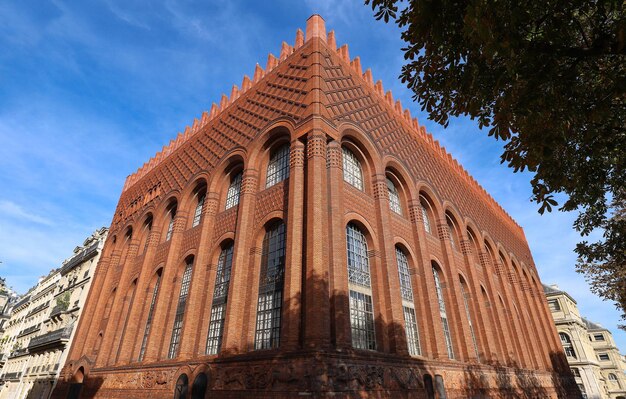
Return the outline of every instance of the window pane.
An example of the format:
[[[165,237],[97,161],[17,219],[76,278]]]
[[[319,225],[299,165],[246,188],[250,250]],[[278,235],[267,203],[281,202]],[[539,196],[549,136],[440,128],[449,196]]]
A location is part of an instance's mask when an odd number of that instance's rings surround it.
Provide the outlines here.
[[[193,227],[198,226],[201,220],[203,206],[205,199],[205,194],[202,194],[198,196],[198,202],[195,210],[194,215],[192,226]]]
[[[426,232],[431,233],[431,225],[429,216],[428,211],[424,205],[422,204],[421,203],[421,208],[423,221],[424,227]]]
[[[396,213],[401,215],[402,213],[399,195],[398,191],[393,182],[387,177],[387,184],[389,199],[389,205],[391,210]]]
[[[350,290],[350,314],[351,326],[352,344],[354,348],[363,349],[376,350],[372,296],[356,291]]]
[[[557,299],[550,299],[552,300],[548,300],[548,306],[551,311],[558,311],[561,309],[559,303]]]
[[[346,228],[347,244],[348,279],[350,283],[357,284],[367,288],[371,287],[371,282],[366,240],[364,235],[354,224],[348,224]]]
[[[448,355],[450,359],[454,359],[454,355],[451,336],[447,319],[445,302],[440,282],[439,275],[437,269],[433,267],[432,271],[434,276],[436,291],[437,296],[439,305],[441,320],[446,344]]]
[[[283,145],[272,152],[267,169],[266,189],[284,180],[289,177],[289,153],[290,149],[289,145]]]
[[[409,272],[408,261],[406,256],[400,248],[396,247],[396,257],[399,275],[401,295],[402,299],[409,301],[413,301],[413,294],[411,280]]]
[[[146,348],[152,322],[154,310],[155,305],[158,294],[160,283],[161,275],[159,274],[156,280],[150,305],[146,324],[143,337],[139,356],[137,361],[142,361],[145,355]]]
[[[229,209],[237,205],[238,205],[240,195],[242,179],[242,172],[239,172],[231,178],[231,180],[227,194],[225,209]]]
[[[264,239],[262,259],[260,276],[255,339],[255,349],[264,349],[275,348],[279,346],[284,271],[285,267],[284,263],[285,257],[285,227],[282,222],[266,232]]]
[[[343,148],[343,176],[345,181],[360,190],[363,190],[363,182],[361,166],[360,162],[352,152],[344,147]]]
[[[166,241],[169,241],[171,238],[173,231],[174,222],[176,211],[176,209],[175,208],[170,211],[170,218],[166,235]]]
[[[480,362],[480,357],[476,339],[471,316],[469,304],[469,295],[466,290],[465,285],[461,281],[461,287],[464,304],[466,315],[469,325],[470,331],[475,352],[477,358]]]
[[[181,286],[172,334],[168,354],[168,358],[172,359],[176,357],[178,351],[183,324],[183,322],[190,282],[193,267],[193,263],[191,262],[186,265],[181,282]]]
[[[405,323],[405,329],[409,354],[413,356],[421,355],[421,351],[418,331],[414,309],[410,307],[403,306],[404,319]]]
[[[223,335],[226,306],[228,294],[234,245],[232,243],[221,251],[217,267],[213,298],[208,335],[206,351],[207,354],[216,354],[220,351]]]

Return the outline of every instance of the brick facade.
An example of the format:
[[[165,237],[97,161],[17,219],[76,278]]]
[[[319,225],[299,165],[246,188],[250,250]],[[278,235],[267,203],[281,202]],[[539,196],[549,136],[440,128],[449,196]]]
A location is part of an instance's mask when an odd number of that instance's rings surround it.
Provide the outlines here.
[[[288,397],[333,394],[337,397],[402,397],[406,398],[461,397],[523,393],[535,397],[566,397],[567,378],[560,374],[563,354],[543,297],[541,284],[522,229],[383,88],[368,69],[364,74],[358,57],[350,61],[347,45],[337,48],[333,31],[326,34],[322,17],[312,16],[307,22],[306,35],[298,30],[294,47],[283,42],[280,57],[269,56],[265,70],[257,65],[255,73],[194,123],[126,181],[79,328],[54,397],[105,397],[172,397],[177,387],[192,397],[205,397],[202,382],[206,376],[206,397]],[[374,350],[355,349],[350,305],[358,291],[371,298]],[[353,287],[346,252],[348,224],[364,234],[369,287]],[[279,333],[271,332],[268,349],[258,349],[260,304],[271,274],[276,312],[268,316]],[[211,321],[221,300],[225,302],[222,340],[218,355],[206,355]],[[342,149],[352,152],[362,170],[362,189],[356,188],[344,178]],[[414,307],[420,354],[408,355],[405,311]],[[267,235],[278,230],[286,243],[275,264],[268,266]],[[269,162],[287,144],[288,177],[274,184],[270,173],[282,168]],[[226,295],[214,288],[224,281],[224,254],[232,247]],[[242,173],[237,205],[226,209],[237,173]],[[399,275],[397,250],[406,255],[409,278]],[[412,301],[401,300],[400,290],[409,280],[414,294]],[[390,210],[389,180],[397,190],[398,208]],[[444,303],[450,340],[446,340],[438,294]],[[440,278],[437,288],[433,269]]]

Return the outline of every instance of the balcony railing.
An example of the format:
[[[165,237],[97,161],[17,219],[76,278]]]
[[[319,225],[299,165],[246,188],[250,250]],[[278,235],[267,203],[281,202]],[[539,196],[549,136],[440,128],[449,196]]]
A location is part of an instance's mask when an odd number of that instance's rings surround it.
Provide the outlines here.
[[[56,345],[63,344],[69,340],[72,330],[73,326],[69,326],[64,328],[49,332],[45,334],[32,338],[28,346],[29,350],[40,347],[51,345]]]
[[[22,348],[13,351],[10,353],[9,358],[12,358],[20,356],[25,354],[28,353],[28,349],[26,348]]]
[[[3,377],[2,379],[7,380],[18,380],[21,376],[22,373],[20,372],[13,372],[11,373],[6,373]]]
[[[18,334],[18,337],[24,336],[39,330],[41,325],[41,323],[34,325],[23,330]]]
[[[61,271],[61,275],[65,275],[72,269],[78,265],[90,259],[97,254],[98,248],[98,240],[88,247],[84,249],[79,253],[71,259],[64,265],[62,266]]]

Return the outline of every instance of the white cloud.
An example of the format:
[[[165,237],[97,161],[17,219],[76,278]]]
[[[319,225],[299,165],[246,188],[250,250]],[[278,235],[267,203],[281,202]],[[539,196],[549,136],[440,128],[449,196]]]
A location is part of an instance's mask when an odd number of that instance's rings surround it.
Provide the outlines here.
[[[8,200],[0,200],[0,215],[7,216],[11,218],[34,223],[46,225],[50,226],[54,223],[46,218],[27,211],[17,204]]]

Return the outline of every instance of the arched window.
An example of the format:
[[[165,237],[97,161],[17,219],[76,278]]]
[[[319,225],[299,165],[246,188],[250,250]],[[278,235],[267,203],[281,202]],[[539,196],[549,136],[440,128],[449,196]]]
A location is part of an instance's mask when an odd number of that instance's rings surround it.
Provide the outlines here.
[[[266,189],[284,180],[289,177],[289,159],[290,147],[288,144],[284,144],[271,152],[270,159],[267,168]]]
[[[472,320],[469,303],[470,298],[469,295],[466,284],[463,278],[459,275],[460,279],[461,292],[463,298],[466,315],[468,322],[471,335],[472,341],[476,356],[478,361],[480,361],[480,357],[476,338],[473,326]]]
[[[423,222],[424,228],[426,232],[432,234],[431,222],[430,213],[430,205],[426,199],[422,196],[420,196],[420,203]]]
[[[386,180],[388,192],[389,200],[389,206],[392,211],[402,216],[402,211],[399,193],[394,183],[391,179],[387,178]]]
[[[343,177],[345,181],[360,190],[363,190],[363,177],[361,165],[360,161],[358,159],[351,151],[344,147],[342,147],[343,155]]]
[[[560,332],[559,334],[560,340],[565,352],[566,356],[574,358],[576,358],[576,355],[571,339],[566,333]]]
[[[255,339],[255,349],[263,349],[278,348],[280,341],[280,334],[282,303],[285,263],[285,224],[281,221],[267,229],[263,242],[262,261],[260,274]]]
[[[229,209],[238,205],[239,201],[242,181],[242,174],[241,170],[240,172],[232,174],[231,175],[229,187],[227,193],[226,201],[225,205],[225,209]]]
[[[176,202],[174,202],[168,207],[168,211],[167,214],[169,218],[168,222],[168,226],[166,234],[166,241],[170,240],[172,236],[175,218],[177,210],[177,206]]]
[[[156,302],[159,290],[161,278],[162,270],[157,271],[156,280],[152,292],[151,302],[148,310],[148,314],[141,345],[139,354],[138,361],[143,361],[145,354],[148,339],[151,327]]]
[[[234,244],[231,242],[222,248],[218,262],[214,289],[207,343],[206,350],[206,354],[217,354],[220,350],[222,341],[229,287],[230,278],[233,254]]]
[[[353,347],[360,349],[365,349],[376,350],[376,345],[374,322],[374,314],[371,285],[371,281],[366,239],[364,235],[356,225],[349,223],[346,228],[348,272],[349,290],[349,300],[352,343]]]
[[[197,192],[196,195],[197,201],[192,224],[192,227],[199,225],[202,217],[202,212],[205,200],[206,194],[206,188],[202,189],[202,190]]]
[[[456,227],[456,223],[450,215],[446,213],[446,222],[448,226],[449,230],[450,242],[452,248],[458,251],[460,249],[458,245],[458,231]]]
[[[177,356],[179,347],[187,299],[190,286],[191,277],[193,269],[193,264],[194,260],[193,257],[189,257],[186,262],[186,264],[181,281],[181,286],[178,301],[174,322],[168,354],[168,358],[172,359]]]
[[[144,254],[147,249],[150,239],[149,241],[149,236],[151,231],[153,222],[153,217],[151,213],[150,215],[148,215],[144,223],[144,228],[143,237],[144,243],[143,250]]]
[[[174,399],[187,399],[188,391],[188,376],[185,374],[181,374],[178,379],[176,383],[175,388]]]
[[[454,354],[450,330],[446,312],[446,306],[439,275],[437,268],[433,266],[432,270],[434,277],[436,292],[439,306],[440,314],[447,352],[450,359],[454,359]]]
[[[413,300],[413,293],[409,270],[408,259],[402,249],[397,246],[395,248],[397,265],[398,269],[401,295],[405,325],[405,333],[406,335],[409,354],[413,356],[417,355],[421,355],[419,336]]]

